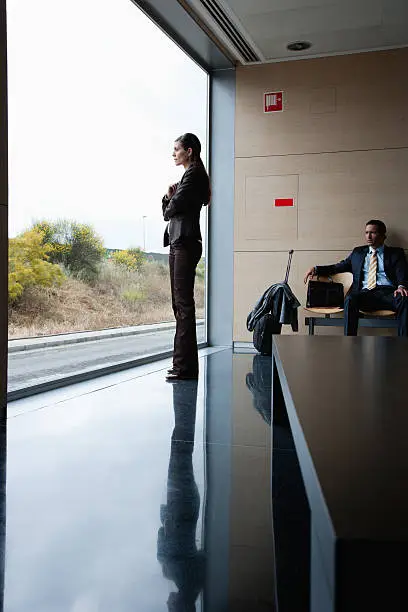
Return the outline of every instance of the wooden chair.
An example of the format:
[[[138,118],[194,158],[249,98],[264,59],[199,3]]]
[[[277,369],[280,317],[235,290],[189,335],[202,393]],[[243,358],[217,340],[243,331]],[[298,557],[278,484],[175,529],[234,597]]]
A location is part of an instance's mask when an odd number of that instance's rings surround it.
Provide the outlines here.
[[[359,312],[365,316],[370,317],[387,318],[391,319],[395,319],[395,315],[396,315],[395,311],[384,309],[382,310],[376,310],[372,311],[360,310]]]
[[[341,326],[345,323],[342,317],[332,317],[332,315],[337,315],[343,312],[345,308],[331,307],[333,308],[315,307],[313,308],[305,308],[306,313],[310,313],[311,316],[305,318],[305,322],[309,329],[309,335],[314,335],[315,326]],[[395,311],[385,310],[376,310],[372,311],[360,310],[360,317],[359,326],[365,327],[388,328],[396,328],[398,324]],[[334,275],[330,278],[335,282],[339,282],[343,283],[345,299],[352,285],[352,274],[348,272]],[[318,277],[322,281],[329,279],[325,277]]]
[[[306,307],[305,310],[308,313],[312,313],[312,315],[324,315],[324,319],[330,319],[332,315],[341,314],[345,309],[341,307],[316,307],[310,308]],[[334,282],[338,282],[343,284],[344,292],[344,298],[347,295],[352,285],[353,277],[351,273],[347,272],[343,273],[335,274],[329,278]],[[315,317],[311,315],[307,320],[309,327],[309,335],[314,335]],[[318,277],[318,281],[328,281],[329,277]]]

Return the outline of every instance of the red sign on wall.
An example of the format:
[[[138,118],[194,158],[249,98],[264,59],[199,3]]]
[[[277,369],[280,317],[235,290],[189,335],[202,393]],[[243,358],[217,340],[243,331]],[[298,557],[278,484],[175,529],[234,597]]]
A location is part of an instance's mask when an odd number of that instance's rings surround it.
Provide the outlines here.
[[[270,92],[264,93],[264,112],[267,113],[275,112],[279,112],[283,111],[283,91],[277,92]]]
[[[275,207],[293,207],[294,205],[294,198],[275,198],[274,203]]]

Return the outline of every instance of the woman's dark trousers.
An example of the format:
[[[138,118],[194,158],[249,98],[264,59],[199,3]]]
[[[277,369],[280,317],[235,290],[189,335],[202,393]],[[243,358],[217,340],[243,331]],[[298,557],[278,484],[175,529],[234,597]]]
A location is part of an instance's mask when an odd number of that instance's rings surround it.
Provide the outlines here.
[[[169,261],[172,302],[173,311],[176,319],[176,329],[174,341],[173,362],[173,368],[179,374],[194,377],[198,375],[198,357],[194,293],[194,286],[196,267],[201,257],[202,251],[202,243],[197,240],[182,240],[170,245]]]

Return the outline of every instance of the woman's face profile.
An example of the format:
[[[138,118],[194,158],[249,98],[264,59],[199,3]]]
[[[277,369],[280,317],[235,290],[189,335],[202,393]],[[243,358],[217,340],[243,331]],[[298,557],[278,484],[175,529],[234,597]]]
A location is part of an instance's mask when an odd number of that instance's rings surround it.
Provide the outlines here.
[[[174,142],[173,158],[176,165],[176,166],[183,165],[183,166],[189,162],[189,151],[191,151],[191,149],[185,150],[182,145],[179,141]]]

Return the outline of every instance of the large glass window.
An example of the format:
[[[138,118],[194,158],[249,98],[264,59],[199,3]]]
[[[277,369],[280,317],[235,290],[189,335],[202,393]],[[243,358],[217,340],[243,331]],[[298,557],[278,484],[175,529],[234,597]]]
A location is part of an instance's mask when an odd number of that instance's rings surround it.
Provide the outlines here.
[[[10,219],[10,283],[9,330],[10,358],[9,391],[99,367],[171,349],[174,330],[168,270],[168,249],[163,248],[164,225],[160,201],[169,184],[179,181],[182,172],[173,165],[172,152],[174,139],[186,131],[196,133],[201,140],[206,163],[207,135],[208,75],[187,56],[129,0],[72,0],[68,3],[61,0],[8,0]],[[196,297],[199,341],[205,341],[205,255],[197,268]],[[205,208],[201,220],[202,231],[206,228]],[[37,359],[38,346],[45,352]],[[117,336],[125,327],[127,336]]]

